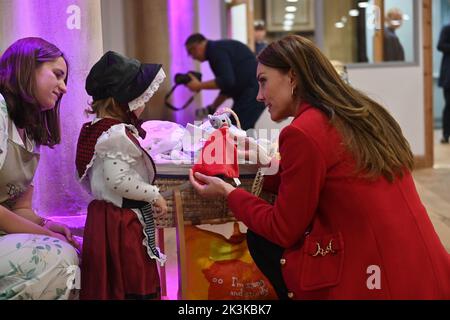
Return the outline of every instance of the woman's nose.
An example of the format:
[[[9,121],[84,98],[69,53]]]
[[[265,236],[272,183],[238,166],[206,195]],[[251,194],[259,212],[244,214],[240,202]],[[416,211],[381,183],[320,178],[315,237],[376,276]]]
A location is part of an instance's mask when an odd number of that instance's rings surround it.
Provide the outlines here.
[[[67,87],[65,82],[63,81],[61,81],[59,85],[60,92],[61,91],[64,95],[67,91]]]
[[[258,96],[257,94],[256,100],[259,102],[264,102],[264,97],[260,89],[258,91]]]

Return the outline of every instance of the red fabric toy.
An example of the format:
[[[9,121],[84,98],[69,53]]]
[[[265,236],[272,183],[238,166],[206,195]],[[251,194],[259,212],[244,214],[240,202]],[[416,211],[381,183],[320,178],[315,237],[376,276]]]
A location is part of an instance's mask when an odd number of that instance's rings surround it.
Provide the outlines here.
[[[239,178],[239,170],[237,154],[237,147],[234,139],[229,135],[229,127],[225,126],[213,132],[204,146],[201,152],[201,155],[192,169],[193,173],[198,172],[206,175],[213,176],[222,175],[229,178]]]

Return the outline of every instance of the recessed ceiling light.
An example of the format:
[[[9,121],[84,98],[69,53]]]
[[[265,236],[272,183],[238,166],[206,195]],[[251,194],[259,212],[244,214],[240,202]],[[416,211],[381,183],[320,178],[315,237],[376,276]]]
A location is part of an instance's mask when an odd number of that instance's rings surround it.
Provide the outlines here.
[[[363,8],[367,8],[369,6],[369,2],[359,2],[358,5],[358,7]]]
[[[287,13],[286,15],[285,13],[285,19],[288,20],[294,20],[295,18],[295,14],[291,13]]]
[[[286,6],[285,8],[286,12],[296,12],[297,10],[298,9],[294,6]]]

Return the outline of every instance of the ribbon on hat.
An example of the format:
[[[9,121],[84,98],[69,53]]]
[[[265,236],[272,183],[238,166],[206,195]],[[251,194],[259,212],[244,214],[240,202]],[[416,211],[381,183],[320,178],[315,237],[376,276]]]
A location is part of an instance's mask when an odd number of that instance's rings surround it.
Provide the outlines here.
[[[142,128],[142,125],[144,121],[140,119],[136,116],[134,112],[129,111],[128,113],[129,119],[130,119],[129,124],[133,125],[137,130],[139,135],[142,139],[145,139],[146,135],[146,131]]]

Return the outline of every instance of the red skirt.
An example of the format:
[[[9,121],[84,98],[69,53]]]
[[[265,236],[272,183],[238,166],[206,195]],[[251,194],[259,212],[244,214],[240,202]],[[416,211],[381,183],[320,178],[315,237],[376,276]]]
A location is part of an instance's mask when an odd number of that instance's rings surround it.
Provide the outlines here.
[[[119,208],[110,203],[98,200],[94,200],[89,204],[84,234],[81,271],[81,284],[80,299],[86,300],[95,299],[160,299],[160,281],[156,261],[150,258],[143,244],[144,237],[143,228],[135,212],[130,209]]]

